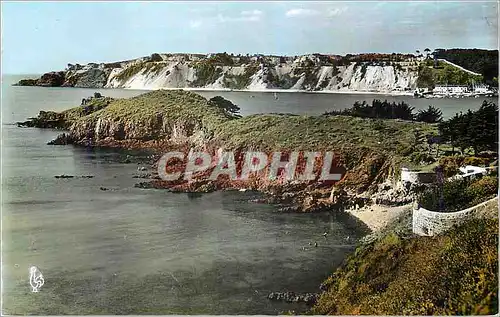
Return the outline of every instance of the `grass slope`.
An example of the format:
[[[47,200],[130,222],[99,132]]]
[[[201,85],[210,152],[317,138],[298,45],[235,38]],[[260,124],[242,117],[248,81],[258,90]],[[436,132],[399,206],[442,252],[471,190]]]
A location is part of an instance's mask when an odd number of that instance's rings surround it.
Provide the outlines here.
[[[344,265],[324,282],[328,287],[310,313],[345,315],[358,314],[381,315],[435,315],[451,315],[498,314],[498,219],[473,219],[443,235],[432,237],[414,237],[406,239],[392,231],[380,239],[366,246],[359,247],[353,255],[345,261]],[[497,204],[491,207],[491,214],[497,214]]]
[[[205,98],[195,93],[181,90],[175,91],[156,90],[132,98],[115,100],[106,107],[87,116],[82,118],[82,122],[88,120],[96,120],[99,118],[115,121],[123,120],[130,123],[143,124],[152,118],[161,115],[164,121],[189,120],[195,120],[201,122],[205,128],[212,129],[228,119],[222,110],[209,104]]]
[[[483,77],[470,74],[458,68],[443,62],[438,62],[437,68],[433,68],[433,61],[428,61],[421,64],[419,68],[419,76],[417,80],[417,86],[423,88],[428,87],[432,87],[436,85],[466,85],[474,83],[472,82],[478,83],[483,82]]]

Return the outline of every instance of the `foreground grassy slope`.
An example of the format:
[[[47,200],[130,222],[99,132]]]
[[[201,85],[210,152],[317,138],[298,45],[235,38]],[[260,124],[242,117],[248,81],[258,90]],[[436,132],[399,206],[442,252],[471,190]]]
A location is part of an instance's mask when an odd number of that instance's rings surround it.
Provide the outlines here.
[[[485,219],[473,219],[441,236],[431,237],[414,237],[406,239],[392,231],[379,240],[366,246],[359,247],[356,251],[324,284],[329,288],[320,298],[311,312],[315,314],[325,314],[348,315],[355,314],[388,315],[414,314],[419,315],[450,314],[454,315],[493,314],[498,313],[498,219]],[[491,214],[497,214],[497,205],[492,205]]]

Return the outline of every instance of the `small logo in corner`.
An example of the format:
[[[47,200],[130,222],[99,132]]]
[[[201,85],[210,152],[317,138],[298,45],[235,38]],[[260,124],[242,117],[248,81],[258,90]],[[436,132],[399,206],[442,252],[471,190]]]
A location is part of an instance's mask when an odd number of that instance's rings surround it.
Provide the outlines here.
[[[32,288],[32,292],[38,292],[40,288],[44,285],[44,279],[42,273],[39,269],[39,268],[35,266],[31,266],[30,269],[30,284]]]

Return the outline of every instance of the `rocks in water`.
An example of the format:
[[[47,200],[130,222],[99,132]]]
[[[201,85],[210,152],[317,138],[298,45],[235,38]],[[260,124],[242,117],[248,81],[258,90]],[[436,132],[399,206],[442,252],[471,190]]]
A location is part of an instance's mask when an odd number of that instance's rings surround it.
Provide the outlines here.
[[[18,127],[28,127],[45,128],[62,129],[66,128],[66,121],[63,114],[50,111],[40,111],[38,116],[35,118],[29,118],[29,120],[22,122],[18,122],[16,123]]]
[[[94,176],[93,175],[89,175],[77,176],[79,177],[72,175],[67,175],[63,174],[61,175],[57,175],[53,177],[60,179],[71,178],[94,178]]]
[[[297,303],[301,302],[305,303],[309,305],[312,305],[318,301],[319,295],[315,293],[311,293],[299,294],[292,292],[271,292],[267,297],[268,299],[273,300],[284,301],[292,303]]]
[[[19,83],[14,84],[14,86],[36,86],[37,84],[38,79],[23,79],[18,82]]]
[[[47,143],[49,145],[65,145],[72,144],[73,142],[73,140],[69,134],[63,133],[59,135],[55,139]]]
[[[65,72],[61,71],[59,72],[51,72],[43,74],[39,80],[38,79],[37,84],[38,86],[51,87],[59,87],[64,83],[65,79]]]
[[[330,286],[330,283],[326,283],[324,282],[320,284],[319,288],[321,292],[324,292],[328,290]]]
[[[135,175],[131,178],[151,178],[151,173],[144,173],[146,174],[141,174]]]
[[[268,202],[266,198],[256,198],[254,199],[250,199],[249,202],[254,203],[266,203]]]
[[[110,190],[108,188],[104,187],[100,187],[101,192],[102,191],[105,191]]]
[[[55,87],[59,87],[63,85],[65,81],[65,73],[63,70],[58,72],[51,72],[43,74],[39,79],[23,79],[16,83],[15,86],[34,86]]]
[[[154,188],[158,188],[155,184],[154,182],[139,182],[141,183],[137,183],[133,186],[136,188],[149,189]]]
[[[285,206],[287,207],[282,207],[278,208],[278,212],[285,213],[291,213],[300,211],[300,208],[297,206]]]

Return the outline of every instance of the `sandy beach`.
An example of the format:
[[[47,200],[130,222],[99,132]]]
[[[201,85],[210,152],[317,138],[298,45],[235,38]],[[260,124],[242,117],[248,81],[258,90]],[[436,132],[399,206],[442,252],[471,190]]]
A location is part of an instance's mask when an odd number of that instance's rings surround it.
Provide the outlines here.
[[[411,208],[412,204],[408,204],[406,205],[393,207],[373,204],[375,205],[366,206],[362,208],[357,209],[351,209],[347,210],[350,214],[354,216],[360,220],[368,226],[374,232],[382,229],[389,223],[400,215],[404,211]]]

